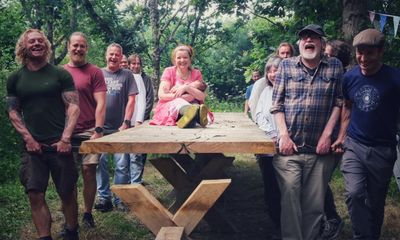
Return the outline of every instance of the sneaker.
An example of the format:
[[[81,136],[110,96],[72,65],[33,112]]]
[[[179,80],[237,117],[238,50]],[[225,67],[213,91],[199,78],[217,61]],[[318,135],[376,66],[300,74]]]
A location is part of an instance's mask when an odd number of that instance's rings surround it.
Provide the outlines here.
[[[83,226],[87,227],[88,228],[94,228],[95,226],[95,224],[93,216],[91,213],[86,213],[88,212],[84,213],[82,220]]]
[[[123,202],[120,202],[115,205],[117,206],[115,206],[117,211],[122,212],[128,212],[129,210],[125,205]]]
[[[112,210],[113,206],[112,207],[112,202],[108,200],[102,199],[101,199],[95,204],[94,208],[97,210],[100,210],[102,212],[107,212]]]
[[[327,240],[331,240],[338,239],[339,235],[342,230],[344,226],[344,223],[342,219],[340,218],[336,218],[338,219],[332,219],[326,220],[323,224],[323,228],[321,236],[321,238]]]
[[[198,112],[199,106],[197,105],[190,105],[186,110],[184,114],[177,122],[177,126],[180,128],[186,128],[192,121],[196,116]]]
[[[206,106],[203,104],[201,104],[199,108],[199,115],[198,113],[199,119],[199,124],[203,127],[205,127],[208,123],[208,110],[207,106]]]

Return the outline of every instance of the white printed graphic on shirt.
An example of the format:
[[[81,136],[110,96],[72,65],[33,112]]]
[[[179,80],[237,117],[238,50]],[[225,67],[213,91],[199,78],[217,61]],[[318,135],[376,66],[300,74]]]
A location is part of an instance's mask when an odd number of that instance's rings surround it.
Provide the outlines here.
[[[355,101],[356,105],[361,111],[368,112],[375,110],[378,106],[380,97],[379,94],[378,90],[374,87],[370,85],[365,85],[362,87],[356,92],[355,97]]]
[[[107,94],[114,94],[118,93],[121,89],[123,85],[122,83],[115,79],[109,77],[105,77],[105,81],[107,86]]]

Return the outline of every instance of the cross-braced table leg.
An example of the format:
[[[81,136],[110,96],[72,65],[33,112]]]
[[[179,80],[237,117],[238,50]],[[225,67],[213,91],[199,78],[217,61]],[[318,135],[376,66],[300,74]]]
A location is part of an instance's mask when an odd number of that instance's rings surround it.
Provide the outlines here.
[[[222,154],[196,154],[195,159],[193,159],[188,155],[181,155],[175,154],[168,158],[159,158],[150,160],[153,165],[166,179],[174,188],[175,197],[176,197],[174,204],[168,209],[172,212],[176,212],[192,192],[199,182],[204,179],[216,179],[227,178],[224,169],[232,164],[234,157],[227,157]],[[215,230],[232,232],[233,231],[237,231],[236,227],[234,226],[217,206],[213,206],[206,214],[205,219],[209,226]]]
[[[115,185],[111,187],[111,190],[122,199],[122,200],[127,206],[139,219],[146,226],[156,235],[157,235],[162,227],[184,227],[185,236],[189,236],[190,234],[207,212],[214,204],[231,182],[230,178],[220,180],[203,180],[196,188],[173,216],[154,196],[153,196],[148,192],[146,188],[139,184],[123,185]]]

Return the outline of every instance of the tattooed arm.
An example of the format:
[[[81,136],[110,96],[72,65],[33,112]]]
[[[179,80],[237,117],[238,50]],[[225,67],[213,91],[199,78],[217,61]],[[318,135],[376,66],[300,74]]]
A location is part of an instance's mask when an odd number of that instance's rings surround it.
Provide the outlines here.
[[[66,108],[66,114],[65,125],[63,133],[61,138],[60,141],[52,145],[52,146],[57,147],[57,151],[61,153],[71,152],[71,136],[75,127],[80,112],[79,105],[79,97],[78,93],[75,89],[74,91],[64,91],[62,94],[62,98]]]
[[[39,143],[35,140],[29,131],[26,127],[21,115],[20,103],[18,98],[14,96],[8,96],[6,100],[7,102],[7,107],[10,121],[19,134],[21,135],[26,145],[27,152],[41,153],[41,147]]]

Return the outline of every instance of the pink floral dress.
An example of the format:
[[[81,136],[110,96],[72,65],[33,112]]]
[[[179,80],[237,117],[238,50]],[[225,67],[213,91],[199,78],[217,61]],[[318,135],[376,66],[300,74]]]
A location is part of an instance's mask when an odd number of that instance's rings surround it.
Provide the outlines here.
[[[161,125],[172,126],[176,125],[176,123],[179,113],[179,109],[185,105],[192,104],[181,98],[176,98],[168,101],[159,100],[155,108],[153,117],[149,124],[152,125]],[[186,81],[180,78],[176,73],[176,66],[167,67],[162,74],[161,81],[168,81],[171,87],[182,85],[186,83],[191,83],[199,80],[203,81],[201,72],[197,69],[192,68],[190,77]],[[196,100],[197,103],[203,103],[199,102]]]

